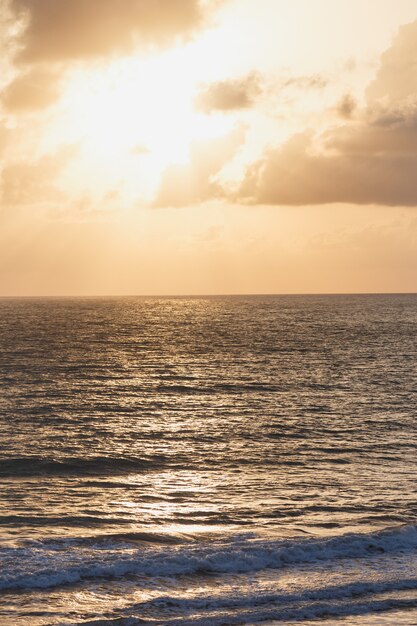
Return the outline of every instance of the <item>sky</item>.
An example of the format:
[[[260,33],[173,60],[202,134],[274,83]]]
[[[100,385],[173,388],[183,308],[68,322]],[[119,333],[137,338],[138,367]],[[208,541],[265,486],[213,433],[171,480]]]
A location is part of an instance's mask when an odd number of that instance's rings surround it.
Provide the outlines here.
[[[69,0],[0,0],[0,296],[142,295],[290,293],[417,292],[417,0]]]

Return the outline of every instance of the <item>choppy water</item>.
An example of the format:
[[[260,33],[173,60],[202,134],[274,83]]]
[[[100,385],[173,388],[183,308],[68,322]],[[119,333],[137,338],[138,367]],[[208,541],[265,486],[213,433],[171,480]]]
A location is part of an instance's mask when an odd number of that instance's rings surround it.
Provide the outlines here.
[[[417,624],[417,431],[417,296],[220,297],[209,298],[0,299],[0,577],[2,626],[76,624],[124,625],[149,624],[209,626],[300,623],[307,624]]]

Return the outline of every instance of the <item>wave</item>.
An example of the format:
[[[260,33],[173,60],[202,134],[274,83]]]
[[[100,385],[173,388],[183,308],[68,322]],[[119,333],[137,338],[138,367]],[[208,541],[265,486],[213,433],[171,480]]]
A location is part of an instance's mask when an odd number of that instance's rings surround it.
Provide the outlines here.
[[[74,622],[60,622],[58,626],[114,626],[118,624],[125,626],[226,626],[243,626],[273,620],[274,624],[287,624],[291,622],[301,622],[305,620],[316,620],[334,618],[341,618],[349,616],[357,616],[390,611],[409,610],[417,607],[417,599],[376,599],[368,598],[363,601],[349,602],[349,597],[343,602],[314,602],[304,601],[301,606],[282,606],[249,608],[242,610],[235,614],[223,610],[213,615],[192,615],[148,619],[141,617],[107,618],[90,621]]]
[[[160,393],[193,394],[203,395],[223,393],[227,395],[238,395],[248,393],[282,393],[287,390],[285,387],[269,383],[251,382],[253,383],[217,383],[210,386],[204,386],[197,380],[196,385],[190,385],[174,383],[170,384],[160,384],[156,387],[156,391]]]
[[[9,478],[26,478],[44,476],[58,476],[97,477],[113,476],[164,469],[169,466],[177,469],[188,469],[190,465],[190,459],[184,454],[179,454],[174,457],[159,455],[153,455],[145,457],[108,457],[104,456],[84,457],[66,457],[60,458],[33,456],[26,456],[0,459],[0,477]],[[263,459],[253,458],[239,459],[239,464],[234,463],[232,459],[223,463],[224,467],[255,466],[260,464],[264,466],[277,466],[302,467],[306,465],[305,459],[287,459],[281,456],[280,458]],[[206,471],[218,468],[218,459],[208,457],[201,460]],[[332,463],[339,464],[349,462],[342,459],[325,458],[323,459],[314,459],[314,462]],[[220,437],[205,437],[206,442],[220,440]],[[204,436],[190,437],[199,441],[204,441]]]
[[[0,459],[0,476],[9,478],[48,475],[73,475],[80,476],[121,474],[156,469],[164,467],[167,459],[161,455],[156,455],[142,458],[116,457],[104,457],[100,456],[83,458],[74,457],[58,459],[34,456]]]
[[[172,596],[161,596],[155,599],[139,603],[129,607],[129,611],[146,610],[169,607],[170,610],[186,611],[227,609],[252,607],[275,603],[292,603],[306,601],[316,601],[354,598],[371,594],[381,594],[396,591],[404,591],[417,589],[417,578],[406,578],[397,580],[365,581],[356,582],[339,585],[333,585],[316,589],[309,589],[296,593],[287,593],[245,594],[237,596],[213,596],[198,598],[183,598]]]
[[[97,542],[90,545],[86,551],[64,539],[62,545],[53,546],[40,542],[33,546],[11,547],[0,550],[0,589],[50,588],[78,582],[86,579],[103,578],[109,579],[131,575],[158,577],[171,577],[201,574],[243,574],[268,569],[278,569],[300,564],[330,561],[345,558],[366,558],[388,553],[404,553],[417,551],[417,526],[404,526],[366,534],[350,534],[327,538],[300,538],[289,540],[270,540],[239,536],[235,539],[166,546],[142,545],[135,549],[124,550],[121,538],[114,537],[105,548]],[[7,565],[1,565],[2,558]],[[13,568],[6,567],[13,562]]]
[[[0,526],[12,526],[16,528],[24,526],[38,527],[53,526],[57,526],[65,528],[80,527],[86,527],[90,528],[100,526],[115,526],[131,524],[131,520],[122,517],[112,518],[108,516],[104,516],[100,517],[96,515],[77,515],[71,516],[63,514],[64,515],[10,515],[0,516]]]
[[[55,537],[44,539],[42,541],[31,539],[24,542],[25,546],[30,547],[51,546],[59,549],[63,546],[69,547],[74,546],[90,547],[107,546],[115,548],[127,544],[147,543],[159,545],[176,545],[198,541],[199,534],[179,532],[156,532],[143,530],[143,531],[110,532],[96,534],[91,536],[73,536],[63,539]]]

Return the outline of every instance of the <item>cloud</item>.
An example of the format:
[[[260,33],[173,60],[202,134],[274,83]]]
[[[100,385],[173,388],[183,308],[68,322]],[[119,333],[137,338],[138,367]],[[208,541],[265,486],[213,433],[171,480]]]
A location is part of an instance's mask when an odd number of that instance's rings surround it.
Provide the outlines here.
[[[0,83],[1,99],[6,111],[15,114],[42,109],[54,103],[60,95],[60,88],[71,62],[92,60],[110,55],[129,53],[136,47],[162,47],[187,38],[205,25],[207,16],[217,7],[216,0],[122,0],[57,0],[0,0],[0,51],[4,52],[0,65],[2,79]]]
[[[417,21],[400,29],[390,48],[381,56],[381,63],[375,79],[367,89],[367,106],[355,114],[355,122],[350,121],[354,108],[354,101],[347,97],[338,104],[339,114],[348,119],[348,123],[334,127],[318,135],[311,131],[296,135],[280,147],[266,151],[261,159],[248,168],[236,199],[255,203],[268,204],[306,205],[333,203],[343,203],[417,206],[417,74],[415,60],[417,53]]]
[[[417,164],[417,134],[414,135],[415,148],[411,153],[408,149],[402,150],[397,134],[375,135],[373,146],[366,141],[362,152],[364,136],[359,130],[352,134],[348,134],[346,143],[340,138],[340,152],[314,152],[314,136],[307,133],[295,136],[281,148],[267,153],[261,161],[249,168],[239,192],[239,197],[248,201],[261,204],[306,205],[338,203],[397,205],[412,206],[417,205],[417,186],[415,175]],[[382,140],[381,151],[378,151],[378,140]],[[393,145],[389,145],[389,140],[393,138]]]
[[[370,118],[372,126],[386,128],[394,128],[414,131],[417,126],[417,90],[416,93],[399,103],[389,106],[377,102],[377,103],[368,108],[368,115]]]
[[[400,101],[412,95],[416,95],[417,87],[417,21],[401,26],[391,46],[382,54],[379,69],[374,80],[369,84],[366,94],[369,102],[373,102],[384,98],[387,102],[392,103]]]
[[[245,77],[214,82],[204,86],[198,95],[195,101],[196,108],[206,113],[217,111],[227,112],[251,108],[261,95],[267,93],[272,94],[291,89],[303,90],[314,89],[323,89],[327,84],[327,80],[318,74],[302,76],[292,76],[280,78],[267,86],[266,79],[257,72],[251,72]]]
[[[248,108],[253,105],[257,97],[261,92],[260,76],[254,72],[245,77],[240,79],[220,81],[212,83],[202,89],[198,95],[195,102],[196,108],[204,112],[221,111],[230,111]]]
[[[280,89],[292,87],[303,89],[322,89],[326,87],[328,83],[327,79],[319,74],[312,74],[314,75],[298,76],[292,76],[288,78],[282,80],[280,86],[279,84]]]
[[[59,94],[59,77],[56,71],[39,67],[34,67],[19,75],[3,90],[1,96],[3,104],[8,111],[12,113],[30,111],[44,108],[55,102]]]
[[[194,142],[191,152],[190,160],[187,165],[177,165],[169,167],[163,174],[160,186],[154,203],[155,207],[184,206],[201,202],[210,198],[222,195],[221,187],[213,178],[234,155],[239,147],[244,142],[245,132],[244,127],[238,127],[225,137],[203,141]]]
[[[203,8],[197,0],[119,0],[10,0],[10,5],[16,16],[26,21],[27,25],[22,38],[22,48],[18,56],[18,60],[26,63],[63,61],[72,59],[91,58],[121,52],[129,52],[136,44],[155,45],[165,45],[179,38],[187,37],[202,26],[204,19]]]
[[[346,119],[350,119],[355,111],[357,107],[357,103],[355,99],[349,94],[345,94],[338,103],[336,107],[336,111],[340,117]]]

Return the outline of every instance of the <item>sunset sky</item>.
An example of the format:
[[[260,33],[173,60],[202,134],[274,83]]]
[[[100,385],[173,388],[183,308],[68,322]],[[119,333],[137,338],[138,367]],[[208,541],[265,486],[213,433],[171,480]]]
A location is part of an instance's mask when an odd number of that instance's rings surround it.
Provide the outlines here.
[[[0,295],[201,294],[234,293],[396,292],[417,290],[417,0],[103,0],[0,0]]]

